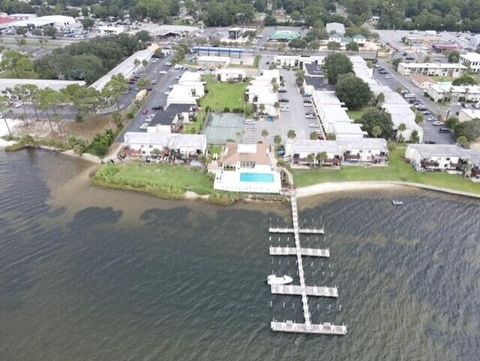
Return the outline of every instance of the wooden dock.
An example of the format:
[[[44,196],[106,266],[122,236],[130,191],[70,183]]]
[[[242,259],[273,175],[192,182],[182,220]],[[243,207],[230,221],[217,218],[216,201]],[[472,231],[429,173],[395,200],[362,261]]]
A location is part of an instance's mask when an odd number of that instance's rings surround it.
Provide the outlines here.
[[[301,228],[303,229],[298,229],[299,234],[315,234],[324,235],[324,228],[319,229],[313,228]],[[295,232],[294,228],[284,228],[270,227],[269,230],[270,233],[291,234]]]
[[[347,327],[344,325],[334,325],[330,323],[316,324],[311,324],[307,326],[305,323],[296,323],[292,321],[281,322],[273,321],[271,323],[271,329],[274,331],[286,332],[297,333],[309,333],[313,334],[334,335],[346,335],[347,331]]]
[[[300,248],[300,252],[302,256],[319,257],[329,258],[330,256],[329,249],[324,249],[304,248]],[[269,249],[270,255],[279,256],[296,256],[298,250],[294,247],[272,247],[272,245]]]
[[[336,287],[329,287],[309,286],[305,286],[305,292],[307,296],[327,297],[334,298],[338,298],[338,291]],[[271,293],[274,294],[297,295],[302,295],[303,290],[301,286],[295,285],[271,285]]]
[[[338,298],[338,291],[336,287],[328,287],[306,286],[303,265],[302,256],[329,257],[329,250],[320,249],[302,248],[300,242],[300,234],[324,234],[324,229],[299,229],[297,202],[295,194],[291,194],[291,203],[293,228],[269,228],[269,232],[286,234],[293,233],[295,242],[295,247],[270,247],[270,255],[277,255],[296,256],[300,285],[271,285],[271,294],[300,295],[302,300],[304,323],[295,323],[294,321],[278,322],[274,320],[270,323],[272,331],[334,335],[344,335],[348,332],[346,326],[334,325],[330,323],[316,324],[312,324],[308,303],[308,296]]]

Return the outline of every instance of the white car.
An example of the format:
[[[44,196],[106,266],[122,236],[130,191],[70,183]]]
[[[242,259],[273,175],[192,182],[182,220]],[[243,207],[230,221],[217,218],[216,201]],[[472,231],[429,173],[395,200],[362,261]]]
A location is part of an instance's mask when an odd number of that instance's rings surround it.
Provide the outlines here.
[[[304,106],[307,107],[311,107],[312,105],[312,103],[310,102],[304,102]]]
[[[245,119],[244,122],[244,124],[255,124],[255,120],[253,119]]]
[[[169,95],[170,94],[170,90],[169,92],[168,90],[164,92],[165,95]]]
[[[432,122],[432,125],[437,126],[443,126],[444,124],[444,123],[439,121],[436,121]]]
[[[149,124],[145,122],[146,123],[141,124],[139,128],[139,129],[146,130],[148,128]]]
[[[290,107],[280,107],[280,111],[282,112],[286,112],[290,111]]]
[[[315,122],[311,123],[309,125],[310,128],[320,128],[320,127],[319,123]]]
[[[317,117],[313,114],[309,113],[305,115],[305,118],[308,119],[314,119]]]
[[[166,66],[170,66],[173,64],[170,62],[166,62],[165,64]]]
[[[163,71],[158,71],[159,74],[165,74],[168,72],[166,71],[161,70]]]

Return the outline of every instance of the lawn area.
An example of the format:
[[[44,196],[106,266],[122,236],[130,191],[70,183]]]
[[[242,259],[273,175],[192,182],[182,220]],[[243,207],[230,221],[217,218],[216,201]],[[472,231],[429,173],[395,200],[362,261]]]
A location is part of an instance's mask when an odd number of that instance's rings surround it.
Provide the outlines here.
[[[234,83],[218,82],[212,74],[205,77],[206,83],[206,88],[208,92],[200,101],[201,109],[198,114],[196,123],[188,124],[185,128],[185,133],[196,133],[203,128],[206,117],[206,108],[209,107],[210,111],[219,112],[224,112],[225,108],[229,108],[229,111],[234,110],[244,109],[244,106],[250,107],[250,105],[245,103],[245,93],[248,83],[244,82]]]
[[[434,81],[439,82],[451,82],[456,78],[452,77],[447,77],[437,76],[433,76],[435,77],[431,77]]]
[[[326,182],[359,181],[400,181],[418,183],[438,187],[448,188],[455,190],[480,194],[480,185],[465,179],[459,175],[453,175],[445,173],[435,172],[422,173],[416,172],[410,164],[406,163],[404,156],[405,148],[398,148],[390,153],[390,163],[388,167],[372,167],[368,168],[353,166],[345,167],[339,170],[325,169],[299,170],[293,170],[294,181],[297,187],[303,187],[315,184]]]
[[[201,171],[184,166],[160,164],[146,164],[139,162],[134,162],[121,165],[106,165],[99,169],[93,178],[94,183],[98,185],[113,188],[143,191],[149,193],[165,198],[180,198],[187,191],[192,191],[198,194],[209,194],[213,192],[213,182],[210,176]]]
[[[347,111],[347,113],[351,119],[355,120],[353,121],[360,119],[365,112],[368,108],[367,107],[363,107],[363,108],[356,110],[351,110]]]

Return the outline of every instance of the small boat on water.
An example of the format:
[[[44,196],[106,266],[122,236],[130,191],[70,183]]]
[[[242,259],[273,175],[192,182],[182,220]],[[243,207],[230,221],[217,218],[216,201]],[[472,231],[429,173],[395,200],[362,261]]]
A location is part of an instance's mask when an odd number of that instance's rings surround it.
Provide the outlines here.
[[[292,283],[293,281],[292,277],[285,275],[281,277],[277,277],[276,275],[269,275],[267,278],[267,283],[270,285],[284,285]]]
[[[397,206],[399,206],[403,205],[403,201],[396,200],[392,200],[392,205]]]

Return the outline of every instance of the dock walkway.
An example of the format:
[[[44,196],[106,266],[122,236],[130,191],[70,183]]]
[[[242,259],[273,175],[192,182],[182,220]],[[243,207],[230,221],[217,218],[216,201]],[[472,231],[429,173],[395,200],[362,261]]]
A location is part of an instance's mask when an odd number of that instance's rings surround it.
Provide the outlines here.
[[[306,286],[303,265],[302,256],[330,257],[329,250],[301,248],[300,239],[300,233],[305,234],[324,234],[324,229],[300,229],[298,222],[298,213],[297,202],[295,194],[291,194],[291,204],[293,228],[269,228],[269,232],[274,233],[293,233],[295,242],[295,247],[270,247],[270,255],[292,255],[296,256],[297,260],[298,273],[300,281],[300,285],[271,285],[271,290],[272,294],[300,295],[302,299],[302,303],[304,319],[304,323],[296,323],[292,321],[281,322],[271,321],[271,329],[274,331],[334,335],[345,335],[347,332],[346,326],[334,325],[330,323],[316,324],[312,324],[311,319],[308,302],[308,296],[329,297],[334,298],[338,298],[338,291],[336,287],[328,287]]]

